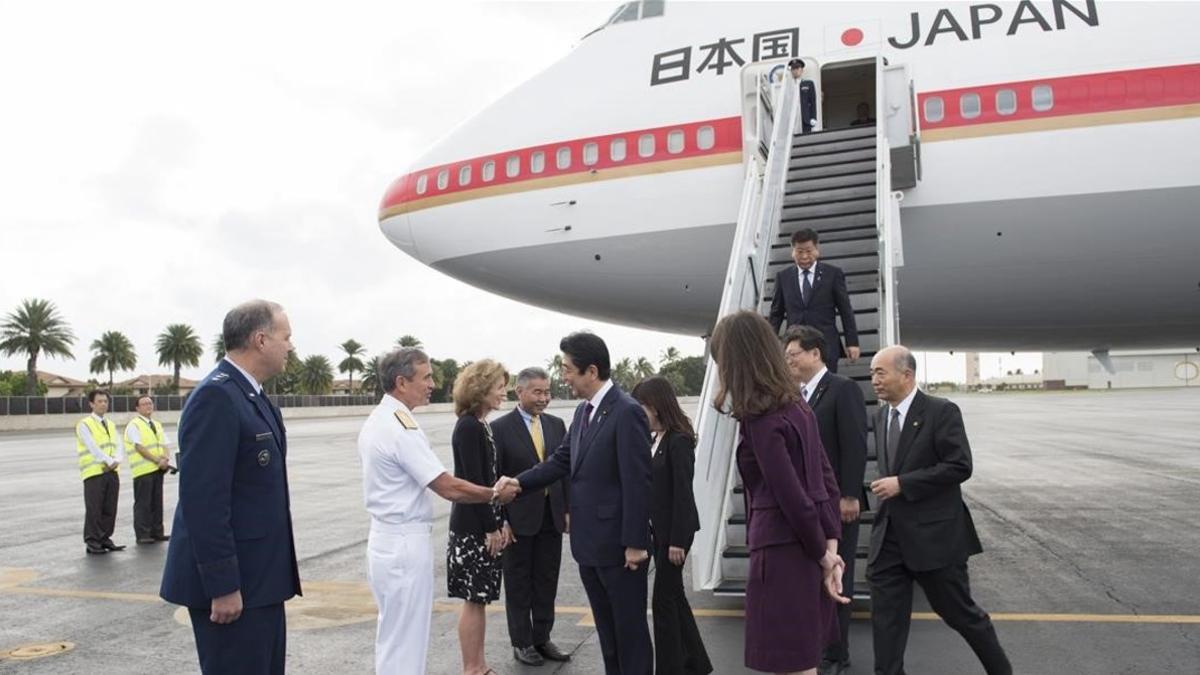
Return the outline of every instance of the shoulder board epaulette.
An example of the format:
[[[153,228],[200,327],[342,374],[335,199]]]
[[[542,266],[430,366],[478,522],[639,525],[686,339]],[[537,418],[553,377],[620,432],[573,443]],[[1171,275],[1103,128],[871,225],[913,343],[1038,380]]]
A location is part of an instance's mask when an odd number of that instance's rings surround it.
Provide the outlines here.
[[[211,381],[216,382],[220,382],[224,380],[228,379],[229,375],[223,372],[219,372],[213,376]]]
[[[417,430],[418,428],[417,424],[413,418],[407,413],[401,410],[396,410],[394,414],[395,417],[406,430]]]

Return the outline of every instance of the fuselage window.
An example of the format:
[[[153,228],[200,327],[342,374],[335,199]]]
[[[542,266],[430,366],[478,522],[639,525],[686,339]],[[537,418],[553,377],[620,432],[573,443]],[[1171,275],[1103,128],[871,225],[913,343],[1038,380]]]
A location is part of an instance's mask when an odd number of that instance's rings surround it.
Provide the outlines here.
[[[611,161],[616,162],[622,161],[626,158],[627,150],[626,140],[623,138],[612,139],[610,146],[610,157]]]
[[[709,150],[715,146],[715,129],[711,126],[705,126],[698,129],[696,141],[697,147],[701,150]]]
[[[634,21],[638,20],[639,10],[639,2],[630,2],[618,9],[611,22],[614,24],[623,22]]]
[[[653,134],[644,134],[639,137],[638,144],[638,152],[639,156],[644,158],[653,156],[655,152],[655,138]]]
[[[590,166],[598,163],[599,151],[598,143],[592,142],[584,145],[583,150],[583,163]]]
[[[489,160],[483,164],[481,172],[481,177],[484,182],[489,182],[493,180],[495,176],[495,161]]]
[[[515,155],[507,158],[506,163],[506,177],[511,178],[516,177],[520,172],[520,157]]]
[[[448,169],[443,169],[438,173],[437,180],[437,187],[439,190],[443,190],[447,188],[449,180],[449,173]]]
[[[930,122],[940,122],[944,117],[944,103],[941,97],[934,96],[925,99],[924,106],[924,113],[925,121]]]
[[[458,183],[461,187],[469,184],[471,180],[471,165],[467,165],[460,168],[458,176]]]
[[[960,113],[963,118],[970,119],[980,116],[981,111],[981,103],[980,96],[974,92],[969,94],[964,94],[960,96]]]
[[[537,151],[532,154],[530,162],[530,171],[535,174],[542,173],[545,168],[545,153],[542,151]]]
[[[564,170],[569,168],[571,164],[571,149],[568,147],[560,147],[556,153],[556,168],[560,170]]]
[[[1010,115],[1015,113],[1017,108],[1017,102],[1016,91],[1009,89],[1004,89],[996,92],[996,110],[1001,115]]]
[[[678,154],[684,150],[685,142],[685,133],[681,130],[673,130],[668,133],[667,138],[667,149],[670,154]]]
[[[643,0],[641,18],[645,19],[650,17],[663,16],[664,10],[665,0]]]
[[[428,174],[423,174],[418,177],[416,184],[416,190],[417,194],[423,194],[426,192],[428,185]]]
[[[1032,106],[1035,111],[1042,112],[1050,110],[1054,105],[1053,90],[1050,85],[1039,85],[1032,88]]]

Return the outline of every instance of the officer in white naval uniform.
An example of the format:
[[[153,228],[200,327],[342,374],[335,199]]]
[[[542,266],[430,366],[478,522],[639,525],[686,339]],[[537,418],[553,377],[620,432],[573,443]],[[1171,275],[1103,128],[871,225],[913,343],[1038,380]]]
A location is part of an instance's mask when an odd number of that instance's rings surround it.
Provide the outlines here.
[[[464,503],[509,502],[517,496],[515,489],[496,490],[456,478],[446,471],[411,412],[414,408],[427,404],[434,387],[430,358],[419,349],[400,348],[380,358],[378,368],[380,383],[386,393],[367,419],[357,441],[362,464],[365,506],[371,518],[367,558],[369,584],[379,609],[376,642],[376,672],[382,675],[422,675],[425,671],[429,639],[434,580],[431,538],[433,511],[427,487],[447,500]]]

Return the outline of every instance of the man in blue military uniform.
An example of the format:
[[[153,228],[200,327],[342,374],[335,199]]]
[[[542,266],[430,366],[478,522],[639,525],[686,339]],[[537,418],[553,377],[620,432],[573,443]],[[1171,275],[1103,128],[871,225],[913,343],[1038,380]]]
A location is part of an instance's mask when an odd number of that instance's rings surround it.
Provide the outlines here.
[[[263,392],[261,383],[283,372],[291,346],[291,327],[281,306],[257,299],[235,307],[224,318],[223,337],[228,354],[189,396],[179,424],[180,490],[160,594],[166,600],[189,608],[201,669],[205,673],[283,673],[286,642],[284,601],[301,593],[290,512],[286,465],[286,437],[280,413]]]
[[[815,83],[810,79],[804,78],[805,62],[799,58],[795,58],[789,61],[788,66],[793,77],[799,81],[799,98],[802,133],[809,133],[817,123],[817,113],[816,109],[817,101]]]

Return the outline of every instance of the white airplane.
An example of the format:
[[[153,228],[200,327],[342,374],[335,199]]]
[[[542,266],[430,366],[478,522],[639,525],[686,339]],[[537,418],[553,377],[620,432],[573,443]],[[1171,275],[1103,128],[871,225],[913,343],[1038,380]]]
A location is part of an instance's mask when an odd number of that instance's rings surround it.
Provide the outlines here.
[[[1200,24],[1198,3],[1099,3],[1087,0],[1004,3],[691,3],[642,0],[621,5],[605,25],[586,36],[568,55],[461,125],[390,186],[380,207],[380,229],[393,244],[425,264],[478,287],[545,308],[631,325],[695,335],[707,334],[715,320],[744,180],[742,66],[756,62],[800,55],[821,92],[818,129],[848,125],[860,102],[875,102],[874,81],[853,77],[838,65],[878,56],[911,69],[919,114],[922,179],[902,201],[904,267],[899,270],[899,306],[904,342],[920,348],[999,350],[1091,350],[1200,346],[1200,45],[1190,28]]]

